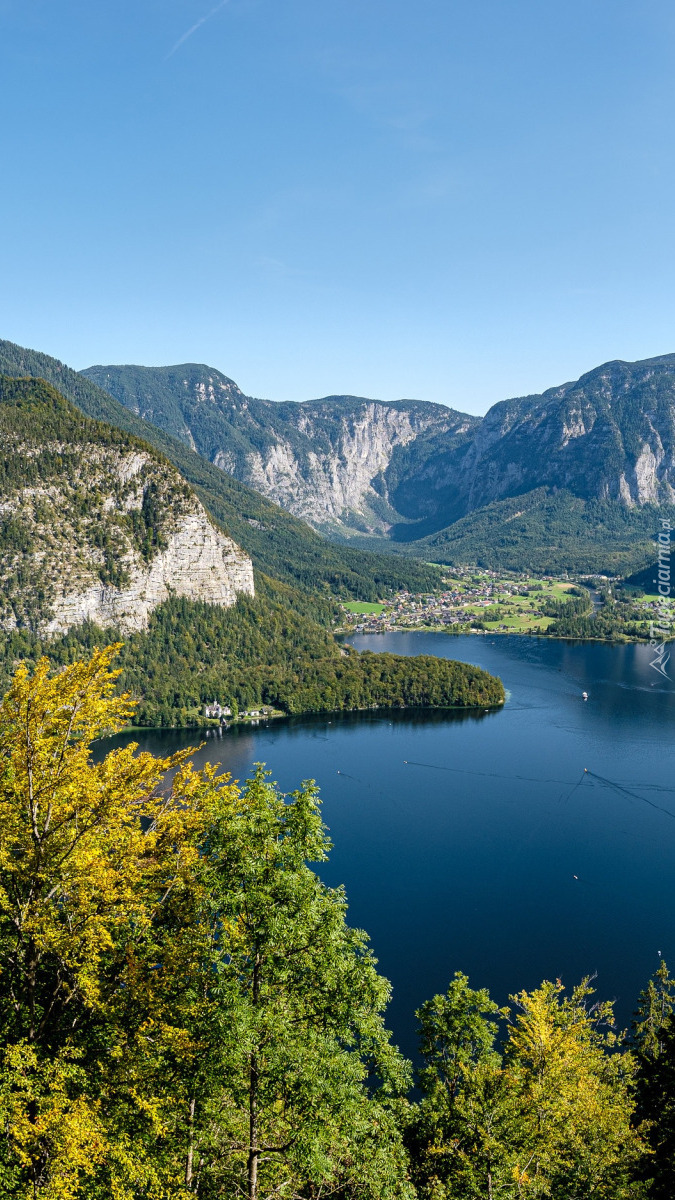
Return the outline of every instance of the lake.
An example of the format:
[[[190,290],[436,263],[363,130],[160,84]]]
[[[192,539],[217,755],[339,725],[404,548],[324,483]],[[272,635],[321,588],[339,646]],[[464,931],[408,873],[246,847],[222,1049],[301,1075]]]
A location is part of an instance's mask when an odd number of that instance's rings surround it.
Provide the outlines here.
[[[195,762],[218,761],[242,780],[256,761],[265,761],[284,791],[311,777],[319,783],[334,849],[321,874],[328,883],[346,885],[351,923],[368,930],[382,971],[395,986],[388,1021],[401,1048],[410,1056],[416,1047],[414,1010],[428,997],[446,988],[455,969],[467,972],[473,986],[487,986],[500,1004],[513,992],[559,977],[568,985],[596,972],[598,996],[615,999],[620,1022],[628,1023],[639,992],[658,965],[659,949],[675,973],[675,792],[672,767],[675,729],[675,687],[651,670],[649,646],[615,646],[513,636],[495,637],[410,633],[352,638],[356,648],[442,656],[475,663],[502,678],[509,697],[503,710],[489,713],[373,713],[284,720],[254,729],[239,726],[209,740]],[[144,749],[165,753],[196,740],[194,730],[134,734]]]

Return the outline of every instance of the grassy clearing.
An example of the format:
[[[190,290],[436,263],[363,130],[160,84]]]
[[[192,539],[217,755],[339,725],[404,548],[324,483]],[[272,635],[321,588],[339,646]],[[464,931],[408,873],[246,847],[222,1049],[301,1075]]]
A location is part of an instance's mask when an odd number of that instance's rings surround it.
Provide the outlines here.
[[[513,613],[505,616],[497,621],[485,621],[485,628],[491,631],[498,631],[505,627],[509,630],[515,632],[525,632],[533,629],[543,630],[547,629],[552,620],[548,617],[535,617],[526,613],[519,615]]]
[[[379,615],[385,611],[385,604],[362,602],[353,601],[355,602],[349,602],[343,605],[346,610],[357,615],[367,615],[372,614]]]

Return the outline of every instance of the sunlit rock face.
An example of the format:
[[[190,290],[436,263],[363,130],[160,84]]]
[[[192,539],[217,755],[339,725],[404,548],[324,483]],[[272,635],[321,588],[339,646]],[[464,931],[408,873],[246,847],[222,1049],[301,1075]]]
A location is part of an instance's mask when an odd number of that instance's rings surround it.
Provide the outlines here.
[[[0,629],[28,628],[43,634],[59,634],[88,621],[129,631],[144,629],[154,608],[174,595],[225,607],[235,604],[238,594],[254,595],[253,567],[249,556],[212,522],[202,504],[176,469],[142,442],[100,422],[88,420],[51,386],[38,379],[0,377],[0,422],[5,458],[0,508]]]
[[[61,633],[88,620],[102,626],[114,625],[123,629],[136,630],[144,628],[153,609],[173,595],[227,607],[235,603],[238,594],[254,595],[253,567],[250,558],[230,539],[214,528],[203,510],[181,516],[164,550],[160,551],[146,568],[129,555],[129,586],[119,588],[94,582],[82,590],[71,592],[66,588],[52,601],[53,618],[46,624],[46,633]]]
[[[493,503],[543,488],[638,509],[646,504],[672,504],[675,498],[675,354],[640,362],[610,362],[573,381],[539,394],[500,401],[480,419],[441,405],[409,400],[387,402],[335,395],[316,401],[278,403],[246,397],[232,380],[209,367],[192,364],[168,368],[94,367],[84,373],[142,416],[183,439],[224,470],[327,534],[346,537],[362,534],[406,540],[438,530]]]

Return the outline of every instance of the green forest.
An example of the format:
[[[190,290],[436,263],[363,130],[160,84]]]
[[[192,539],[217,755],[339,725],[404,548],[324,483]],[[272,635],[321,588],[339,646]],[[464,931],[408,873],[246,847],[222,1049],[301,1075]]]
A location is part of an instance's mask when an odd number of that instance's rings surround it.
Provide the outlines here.
[[[631,1032],[616,1029],[611,1004],[596,1000],[588,979],[566,992],[558,980],[516,994],[501,1006],[459,972],[418,1010],[419,1064],[414,1070],[393,1045],[384,1020],[390,987],[380,975],[366,934],[348,926],[344,890],[327,888],[315,870],[331,852],[316,786],[307,780],[282,795],[261,766],[242,788],[210,767],[194,771],[187,750],[162,759],[127,746],[95,760],[91,742],[124,726],[133,716],[133,701],[120,694],[112,646],[54,673],[46,659],[17,671],[0,709],[0,1029],[0,1196],[20,1200],[181,1200],[189,1197],[258,1200],[488,1200],[550,1197],[554,1200],[672,1198],[675,1191],[675,985],[664,962],[645,986]]]
[[[654,537],[662,517],[675,522],[675,510],[672,506],[647,504],[637,507],[627,507],[608,501],[582,498],[564,490],[541,487],[524,495],[494,502],[462,518],[446,529],[415,542],[399,545],[405,552],[450,565],[473,564],[491,569],[551,575],[586,573],[592,574],[627,575],[646,566],[654,558]]]
[[[241,595],[233,608],[222,608],[177,597],[166,602],[152,613],[147,631],[130,634],[120,649],[121,685],[138,699],[137,724],[149,726],[203,725],[204,704],[214,698],[242,709],[266,704],[290,713],[405,707],[490,707],[504,703],[502,682],[475,666],[429,656],[407,657],[390,654],[359,653],[348,647],[340,647],[329,629],[315,622],[316,604],[307,598],[311,616],[301,612],[302,593],[262,578],[255,599]],[[0,636],[0,686],[6,687],[18,661],[35,661],[45,652],[60,666],[75,661],[94,648],[119,640],[119,633],[90,624],[73,629],[65,636],[45,640],[25,629]]]
[[[556,618],[545,632],[550,636],[589,640],[621,641],[650,639],[650,622],[658,619],[654,611],[641,605],[639,601],[644,594],[640,588],[633,586],[603,584],[596,589],[601,603],[599,609],[594,612],[590,598],[574,600],[560,607],[558,613],[548,610],[548,614]]]

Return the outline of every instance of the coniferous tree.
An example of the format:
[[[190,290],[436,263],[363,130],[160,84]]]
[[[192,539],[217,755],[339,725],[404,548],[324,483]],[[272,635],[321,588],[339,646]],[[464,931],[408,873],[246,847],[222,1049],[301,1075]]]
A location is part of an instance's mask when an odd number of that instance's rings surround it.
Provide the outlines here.
[[[670,1200],[675,1193],[675,1019],[675,980],[671,976],[663,959],[641,996],[633,1027],[633,1041],[638,1064],[636,1087],[637,1104],[635,1118],[651,1152],[640,1164],[638,1176],[649,1183],[649,1196],[664,1200]]]

